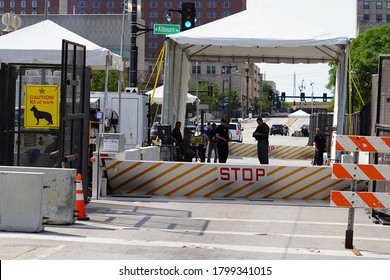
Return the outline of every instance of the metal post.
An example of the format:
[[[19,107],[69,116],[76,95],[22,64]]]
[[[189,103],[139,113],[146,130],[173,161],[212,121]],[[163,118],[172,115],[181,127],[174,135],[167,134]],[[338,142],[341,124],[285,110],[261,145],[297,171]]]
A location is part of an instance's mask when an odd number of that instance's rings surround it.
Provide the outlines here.
[[[313,112],[314,108],[313,110],[314,104],[314,81],[311,81],[310,86],[311,84],[312,89],[311,96],[312,100],[311,101],[311,115],[313,115],[314,111]]]
[[[50,4],[49,0],[45,0],[44,7],[44,20],[47,20],[48,18],[48,11]]]
[[[349,209],[348,216],[348,222],[345,239],[345,248],[348,249],[353,249],[353,231],[354,223],[355,209],[354,207],[350,207]],[[356,191],[357,183],[356,179],[355,181],[354,179],[351,184],[351,191],[354,192]]]
[[[129,81],[129,86],[132,87],[136,87],[137,85],[137,73],[138,53],[138,49],[136,41],[137,37],[137,0],[132,0],[131,21],[131,37],[130,56],[130,60]]]
[[[199,106],[198,89],[198,62],[197,60],[195,64],[196,66],[196,74],[195,72],[196,76],[196,99],[197,97],[196,104],[196,117],[197,123],[199,122],[198,118],[199,114]]]
[[[249,117],[249,69],[250,68],[246,68],[246,99],[247,97],[246,104],[246,117]],[[247,66],[249,67],[249,65]]]

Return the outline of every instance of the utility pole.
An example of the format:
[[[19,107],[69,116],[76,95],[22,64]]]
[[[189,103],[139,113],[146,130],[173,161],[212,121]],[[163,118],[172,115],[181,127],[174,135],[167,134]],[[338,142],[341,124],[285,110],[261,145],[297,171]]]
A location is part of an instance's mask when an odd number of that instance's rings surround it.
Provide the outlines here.
[[[131,35],[130,56],[130,60],[129,81],[129,86],[132,87],[136,87],[137,83],[137,71],[138,57],[137,36],[138,27],[137,24],[137,0],[132,0],[131,19]]]

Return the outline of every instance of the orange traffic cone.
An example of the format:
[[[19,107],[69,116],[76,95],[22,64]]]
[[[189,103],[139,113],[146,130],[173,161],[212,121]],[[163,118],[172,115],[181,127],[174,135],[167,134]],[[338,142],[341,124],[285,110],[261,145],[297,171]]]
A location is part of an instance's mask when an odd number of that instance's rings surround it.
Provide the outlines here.
[[[78,173],[76,179],[76,205],[77,219],[80,220],[89,220],[90,218],[86,216],[86,212],[85,208],[83,191],[82,184],[82,178],[80,173]]]

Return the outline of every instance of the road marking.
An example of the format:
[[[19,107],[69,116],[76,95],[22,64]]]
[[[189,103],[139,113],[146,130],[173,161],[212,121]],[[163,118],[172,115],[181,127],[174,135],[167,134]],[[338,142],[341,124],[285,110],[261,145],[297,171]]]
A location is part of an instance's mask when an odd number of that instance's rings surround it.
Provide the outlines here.
[[[5,234],[0,234],[1,238],[40,240],[48,240],[68,242],[91,243],[124,246],[160,247],[179,248],[191,248],[213,250],[223,250],[247,252],[258,253],[267,253],[289,255],[324,256],[346,257],[355,258],[365,258],[386,259],[390,259],[390,255],[386,253],[376,252],[375,253],[362,250],[362,256],[358,257],[350,250],[329,250],[317,248],[296,248],[274,247],[251,246],[224,244],[185,242],[161,241],[128,240],[108,238],[104,238],[81,236],[55,236],[31,234],[20,234],[9,233]]]

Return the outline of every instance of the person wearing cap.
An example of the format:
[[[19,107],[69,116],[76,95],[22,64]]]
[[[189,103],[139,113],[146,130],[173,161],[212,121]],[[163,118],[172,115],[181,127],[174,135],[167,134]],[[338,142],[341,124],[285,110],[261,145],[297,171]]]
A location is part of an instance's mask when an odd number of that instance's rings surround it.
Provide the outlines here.
[[[230,142],[229,134],[229,130],[227,122],[225,118],[221,118],[221,124],[217,127],[216,132],[217,143],[218,153],[219,163],[226,163],[228,156],[229,151],[228,144],[229,140]]]
[[[269,126],[265,123],[261,117],[258,117],[257,120],[258,125],[255,131],[252,136],[257,140],[257,148],[258,158],[261,164],[269,164],[268,150],[269,146],[269,139],[268,141],[269,135]]]

